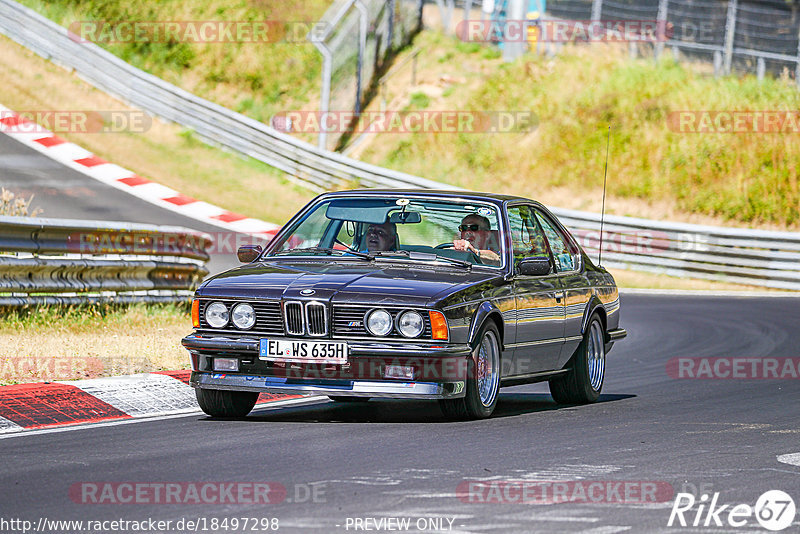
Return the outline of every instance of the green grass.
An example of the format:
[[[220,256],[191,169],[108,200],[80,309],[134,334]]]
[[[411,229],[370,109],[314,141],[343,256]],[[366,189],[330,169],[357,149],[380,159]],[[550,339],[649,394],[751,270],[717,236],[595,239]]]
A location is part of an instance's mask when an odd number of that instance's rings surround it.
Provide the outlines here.
[[[74,332],[89,332],[112,328],[136,327],[143,324],[155,327],[166,322],[183,321],[190,327],[190,304],[147,304],[141,303],[126,305],[104,303],[81,306],[30,307],[6,309],[0,317],[0,333],[11,333],[22,334],[43,329],[55,329]]]
[[[312,44],[292,40],[273,43],[227,43],[153,42],[97,43],[125,61],[194,93],[240,112],[265,123],[277,112],[295,108],[319,98],[321,57]],[[23,4],[64,26],[81,21],[106,21],[113,23],[124,21],[252,21],[316,22],[330,5],[330,0],[303,0],[296,2],[281,0],[206,0],[166,0],[135,2],[99,0],[21,0]],[[285,23],[285,31],[293,26]]]

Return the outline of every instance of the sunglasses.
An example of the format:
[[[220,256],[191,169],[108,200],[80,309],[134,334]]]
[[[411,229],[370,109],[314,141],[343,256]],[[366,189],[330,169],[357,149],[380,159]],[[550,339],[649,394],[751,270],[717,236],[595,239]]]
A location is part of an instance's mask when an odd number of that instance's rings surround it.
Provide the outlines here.
[[[462,224],[458,227],[461,232],[470,231],[486,231],[478,224]]]

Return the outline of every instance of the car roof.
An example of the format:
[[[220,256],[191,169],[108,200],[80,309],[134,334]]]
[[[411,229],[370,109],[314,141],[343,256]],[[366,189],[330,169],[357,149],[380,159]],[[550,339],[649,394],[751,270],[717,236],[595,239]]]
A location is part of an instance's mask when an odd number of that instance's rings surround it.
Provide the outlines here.
[[[326,197],[347,196],[354,194],[370,196],[400,196],[404,195],[415,196],[423,196],[431,198],[450,198],[454,197],[466,199],[485,200],[501,203],[507,201],[515,201],[519,200],[539,204],[538,202],[523,197],[493,193],[468,191],[466,190],[444,190],[422,189],[353,189],[326,193],[320,196]]]

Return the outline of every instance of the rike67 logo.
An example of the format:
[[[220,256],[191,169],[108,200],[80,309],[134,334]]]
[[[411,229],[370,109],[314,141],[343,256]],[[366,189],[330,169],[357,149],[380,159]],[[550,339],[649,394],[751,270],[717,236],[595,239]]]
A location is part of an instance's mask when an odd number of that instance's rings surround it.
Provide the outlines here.
[[[791,496],[781,490],[769,490],[761,495],[757,500],[754,507],[748,504],[719,504],[719,492],[715,492],[710,499],[708,494],[703,494],[698,500],[692,493],[678,493],[673,504],[667,526],[686,527],[729,527],[738,528],[747,527],[754,528],[756,521],[762,528],[772,531],[781,531],[790,526],[794,520],[796,512],[796,506]]]

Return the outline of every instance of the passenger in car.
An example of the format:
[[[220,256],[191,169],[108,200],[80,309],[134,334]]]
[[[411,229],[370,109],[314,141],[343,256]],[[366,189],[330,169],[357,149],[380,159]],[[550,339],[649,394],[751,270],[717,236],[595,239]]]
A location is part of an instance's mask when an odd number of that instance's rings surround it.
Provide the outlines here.
[[[386,222],[382,224],[370,224],[365,235],[365,244],[368,252],[396,250],[397,236],[396,224],[391,222]]]
[[[459,228],[461,239],[457,239],[453,241],[454,250],[467,251],[471,251],[479,257],[483,263],[500,265],[499,245],[491,229],[491,225],[488,218],[477,214],[471,214],[464,217]]]

